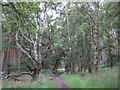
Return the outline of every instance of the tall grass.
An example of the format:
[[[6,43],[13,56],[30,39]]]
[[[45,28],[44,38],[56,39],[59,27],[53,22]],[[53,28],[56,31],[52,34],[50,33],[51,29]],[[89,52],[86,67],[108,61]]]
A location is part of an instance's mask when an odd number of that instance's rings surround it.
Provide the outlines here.
[[[93,75],[89,74],[85,74],[87,75],[81,77],[79,74],[75,75],[62,75],[61,78],[65,81],[65,85],[66,84],[72,88],[118,88],[118,67],[114,67],[113,69],[102,69],[101,71],[96,74],[91,74]]]
[[[55,88],[56,85],[55,84],[53,80],[52,82],[49,78],[49,76],[45,76],[44,74],[44,76],[37,78],[39,79],[34,82],[31,82],[31,78],[32,77],[28,76],[21,77],[21,80],[24,82],[16,82],[12,80],[7,81],[3,81],[2,86],[2,88]],[[43,81],[42,79],[43,77]],[[42,80],[42,84],[41,82]]]

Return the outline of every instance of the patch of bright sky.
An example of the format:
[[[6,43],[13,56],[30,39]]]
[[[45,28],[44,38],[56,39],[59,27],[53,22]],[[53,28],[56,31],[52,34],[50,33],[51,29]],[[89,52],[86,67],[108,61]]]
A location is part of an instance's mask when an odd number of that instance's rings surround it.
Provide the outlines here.
[[[55,10],[49,10],[48,13],[49,15],[53,15],[53,18],[51,19],[56,19],[54,18],[59,17],[59,15],[58,13],[57,15]],[[61,8],[63,8],[63,6],[64,6],[68,3],[65,1],[63,2],[62,3],[62,7]],[[60,9],[60,7],[58,8]]]
[[[2,0],[3,2],[7,2],[7,0]]]
[[[52,19],[56,19],[55,18],[60,16],[61,15],[57,14],[55,10],[48,10],[47,12],[49,16],[53,15]],[[67,1],[63,1],[62,3],[62,7],[61,8],[67,4]],[[8,2],[8,0],[1,0],[4,2]],[[41,13],[41,16],[44,17],[44,13]],[[40,4],[40,8],[41,8],[43,4]],[[36,0],[32,0],[34,1]],[[16,1],[17,1],[18,0],[16,0]],[[60,8],[60,7],[59,6],[59,8]]]
[[[53,16],[52,19],[54,19],[60,16],[60,14],[57,14],[55,10],[50,10],[50,8],[47,12],[47,13],[49,16]],[[58,9],[62,9],[64,5],[65,6],[67,3],[65,0],[63,3],[62,1],[62,6],[60,7],[58,7]],[[41,16],[44,17],[44,13],[41,13]],[[39,7],[42,8],[43,3],[42,5],[41,3]]]

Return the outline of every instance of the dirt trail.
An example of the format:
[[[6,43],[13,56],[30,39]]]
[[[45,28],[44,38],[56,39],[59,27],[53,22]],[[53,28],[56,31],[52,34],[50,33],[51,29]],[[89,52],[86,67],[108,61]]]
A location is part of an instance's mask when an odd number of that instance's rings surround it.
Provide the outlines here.
[[[53,80],[54,80],[56,84],[56,88],[71,88],[69,86],[65,85],[63,81],[60,77],[61,74],[62,76],[62,73],[57,73],[54,77],[53,75]]]

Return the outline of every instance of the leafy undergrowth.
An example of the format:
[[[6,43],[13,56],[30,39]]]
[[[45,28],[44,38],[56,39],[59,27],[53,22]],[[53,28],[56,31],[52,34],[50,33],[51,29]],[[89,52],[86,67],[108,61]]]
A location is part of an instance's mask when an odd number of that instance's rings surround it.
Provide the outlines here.
[[[85,76],[81,76],[80,74],[72,75],[65,75],[67,74],[61,75],[61,77],[64,81],[66,85],[70,86],[72,88],[118,88],[118,67],[113,67],[113,69],[101,69],[100,72],[99,72],[96,74],[91,74],[93,75],[89,74],[85,74]]]
[[[31,82],[31,77],[29,76],[24,76],[20,78],[23,82],[16,82],[12,80],[6,80],[8,81],[4,80],[2,83],[2,88],[55,88],[55,84],[54,81],[50,80],[49,76],[47,76],[43,75],[41,78],[41,76],[38,78],[39,79],[34,82]]]

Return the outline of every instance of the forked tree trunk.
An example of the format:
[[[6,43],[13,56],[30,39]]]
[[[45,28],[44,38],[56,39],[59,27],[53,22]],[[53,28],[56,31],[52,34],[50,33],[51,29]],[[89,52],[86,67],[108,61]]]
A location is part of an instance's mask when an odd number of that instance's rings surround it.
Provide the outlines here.
[[[32,80],[31,81],[33,82],[37,80],[39,76],[39,74],[40,68],[34,68],[34,69],[31,76],[32,76]]]
[[[28,69],[29,70],[32,72],[30,74],[32,78],[31,81],[32,82],[36,81],[39,75],[39,74],[41,67],[38,65],[35,66],[37,67],[26,66]]]

